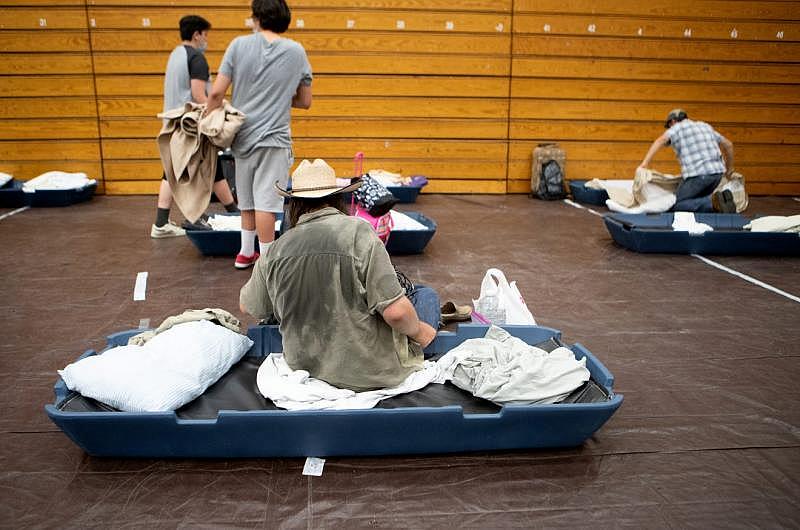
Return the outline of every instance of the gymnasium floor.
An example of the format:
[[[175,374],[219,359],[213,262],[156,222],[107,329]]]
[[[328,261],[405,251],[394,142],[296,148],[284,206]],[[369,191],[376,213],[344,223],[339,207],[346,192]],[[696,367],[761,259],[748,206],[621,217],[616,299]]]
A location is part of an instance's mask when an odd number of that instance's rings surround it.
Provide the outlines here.
[[[302,476],[303,459],[193,460],[135,460],[90,458],[51,423],[42,408],[52,401],[56,372],[88,348],[102,348],[105,334],[138,326],[143,318],[156,325],[165,317],[188,308],[224,307],[238,314],[238,291],[250,273],[234,270],[231,258],[203,258],[186,238],[150,240],[149,229],[155,209],[155,197],[95,197],[91,202],[67,208],[26,210],[0,220],[1,270],[0,296],[7,318],[0,347],[0,408],[0,527],[249,527],[288,528],[507,527],[753,528],[800,528],[800,303],[738,278],[691,256],[634,254],[613,244],[598,216],[563,203],[534,201],[523,196],[482,196],[422,195],[417,203],[399,208],[419,211],[438,221],[439,229],[423,255],[398,257],[393,261],[412,278],[437,288],[443,299],[466,303],[477,296],[483,272],[497,266],[517,283],[540,324],[562,329],[566,342],[583,342],[616,376],[615,391],[626,397],[618,413],[582,447],[559,450],[374,458],[328,458],[321,478]],[[800,258],[711,257],[714,261],[800,297]],[[747,214],[800,214],[796,198],[753,198]],[[138,271],[149,271],[146,300],[134,302],[131,296]]]

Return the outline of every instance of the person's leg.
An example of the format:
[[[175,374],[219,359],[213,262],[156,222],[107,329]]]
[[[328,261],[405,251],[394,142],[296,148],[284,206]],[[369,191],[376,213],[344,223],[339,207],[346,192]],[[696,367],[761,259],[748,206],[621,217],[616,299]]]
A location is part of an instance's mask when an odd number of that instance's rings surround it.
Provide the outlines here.
[[[676,202],[671,211],[677,211],[704,212],[714,212],[711,199],[711,195],[721,179],[721,175],[702,175],[691,177],[683,180],[676,191]]]
[[[227,212],[239,212],[239,210],[235,203],[230,187],[222,169],[222,161],[218,159],[215,180],[213,186],[213,192],[221,203],[225,208]]]
[[[260,245],[263,244],[272,242],[274,238],[276,219],[276,213],[257,210],[255,212],[255,223]]]
[[[440,300],[436,291],[429,287],[422,285],[416,284],[409,298],[417,313],[419,319],[423,322],[427,323],[435,329],[439,329],[440,317]]]
[[[256,261],[252,259],[255,254],[254,248],[256,231],[256,225],[253,196],[253,156],[245,158],[236,158],[236,184],[241,212],[241,244],[239,254],[236,258],[235,263],[236,268],[247,268]]]
[[[265,253],[270,244],[275,240],[276,214],[283,211],[284,203],[283,197],[278,194],[275,188],[275,183],[285,189],[288,182],[289,170],[293,161],[290,148],[269,147],[262,149],[261,158],[254,180],[254,194],[256,227],[259,239],[259,245],[261,253]]]
[[[168,210],[171,208],[172,200],[172,194],[171,189],[168,182],[164,177],[160,182],[160,186],[158,195],[157,206],[159,208]]]
[[[169,223],[169,216],[172,200],[172,191],[164,175],[161,180],[157,202],[157,209],[155,222],[151,228],[151,238],[165,238],[185,235],[185,231],[173,223]]]

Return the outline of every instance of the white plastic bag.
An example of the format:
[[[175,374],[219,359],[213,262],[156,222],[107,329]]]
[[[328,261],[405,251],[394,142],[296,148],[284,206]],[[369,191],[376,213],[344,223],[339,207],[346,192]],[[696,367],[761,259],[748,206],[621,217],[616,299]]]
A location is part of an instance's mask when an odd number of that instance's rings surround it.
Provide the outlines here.
[[[482,281],[479,299],[473,301],[475,311],[479,313],[492,323],[497,324],[528,325],[536,325],[535,319],[525,303],[514,281],[508,282],[503,272],[495,268],[489,268]]]

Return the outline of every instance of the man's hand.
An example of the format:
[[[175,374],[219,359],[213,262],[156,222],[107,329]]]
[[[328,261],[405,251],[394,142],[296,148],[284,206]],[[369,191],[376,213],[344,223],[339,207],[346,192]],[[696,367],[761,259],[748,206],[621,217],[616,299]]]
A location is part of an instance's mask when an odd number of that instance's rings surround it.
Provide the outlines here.
[[[417,335],[410,338],[419,344],[423,348],[427,347],[436,337],[436,330],[432,327],[426,323],[420,321],[419,326],[419,331]]]

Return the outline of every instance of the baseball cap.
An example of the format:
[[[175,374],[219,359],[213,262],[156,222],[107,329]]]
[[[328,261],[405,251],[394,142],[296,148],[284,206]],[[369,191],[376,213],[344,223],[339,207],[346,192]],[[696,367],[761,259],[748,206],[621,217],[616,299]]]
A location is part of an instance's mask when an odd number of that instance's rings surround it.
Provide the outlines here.
[[[670,125],[670,121],[674,120],[676,121],[680,121],[688,117],[687,113],[683,109],[677,108],[670,111],[665,121],[664,127],[669,129]]]

